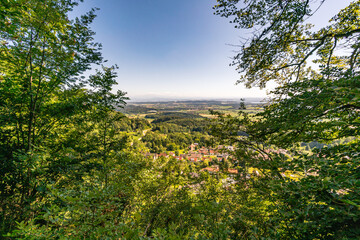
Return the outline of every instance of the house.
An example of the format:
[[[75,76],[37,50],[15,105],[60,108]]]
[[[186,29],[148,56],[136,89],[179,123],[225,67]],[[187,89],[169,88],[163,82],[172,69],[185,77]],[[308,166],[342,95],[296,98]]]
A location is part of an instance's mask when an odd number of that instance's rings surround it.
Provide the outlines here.
[[[218,165],[214,165],[210,167],[207,167],[200,170],[203,171],[208,171],[210,174],[215,173],[220,171],[218,170],[220,170]],[[230,175],[236,175],[238,174],[238,170],[236,169],[229,169],[231,168],[227,169],[227,173]]]
[[[208,149],[203,147],[204,148],[200,148],[198,151],[200,154],[207,155],[209,154],[209,150]]]
[[[207,167],[200,170],[203,171],[207,171],[211,174],[215,173],[219,171],[219,167],[216,165],[215,165],[211,167]]]
[[[203,161],[211,162],[212,160],[212,158],[211,157],[207,157],[203,156],[202,158],[202,162]]]
[[[189,154],[188,157],[189,160],[195,162],[201,161],[202,159],[202,155],[197,153],[193,153],[195,154]]]
[[[162,157],[167,157],[169,156],[165,153],[161,153],[157,156]]]
[[[236,169],[228,169],[228,173],[234,175],[238,174],[238,170]]]

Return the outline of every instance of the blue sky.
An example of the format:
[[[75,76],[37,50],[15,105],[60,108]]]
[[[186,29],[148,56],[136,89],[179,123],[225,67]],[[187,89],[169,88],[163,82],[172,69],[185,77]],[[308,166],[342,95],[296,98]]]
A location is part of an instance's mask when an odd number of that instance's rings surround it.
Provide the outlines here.
[[[229,67],[230,57],[235,54],[236,48],[228,44],[237,44],[240,36],[244,34],[229,24],[229,20],[213,15],[212,5],[217,4],[215,0],[86,0],[74,11],[75,15],[86,11],[93,7],[99,7],[98,15],[92,27],[96,34],[96,41],[103,43],[103,55],[110,65],[115,64],[119,65],[118,76],[118,89],[128,92],[128,96],[133,100],[172,99],[219,99],[249,97],[266,97],[266,91],[257,88],[247,89],[240,85],[235,85],[238,75],[233,67]],[[349,0],[328,0],[315,18],[317,24],[322,25],[341,8],[348,4]]]

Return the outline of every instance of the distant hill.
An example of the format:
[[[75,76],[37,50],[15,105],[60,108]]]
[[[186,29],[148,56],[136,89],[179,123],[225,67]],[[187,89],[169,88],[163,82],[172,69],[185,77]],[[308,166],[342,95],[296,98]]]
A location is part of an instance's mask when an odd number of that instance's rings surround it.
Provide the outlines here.
[[[197,114],[188,113],[180,112],[161,112],[163,113],[152,114],[146,115],[145,118],[154,119],[153,123],[171,121],[171,120],[180,119],[192,119],[205,118]]]
[[[204,132],[208,123],[206,118],[201,116],[197,114],[180,112],[162,112],[164,113],[150,114],[145,116],[145,118],[154,119],[151,124],[154,126],[154,130],[159,130],[162,132],[183,132],[187,131],[198,132]]]
[[[131,102],[123,109],[118,110],[126,114],[141,114],[162,113],[169,112],[178,114],[180,113],[179,117],[186,117],[188,118],[192,116],[180,115],[185,113],[183,111],[198,111],[217,110],[221,111],[223,110],[234,111],[238,111],[240,106],[240,100],[236,101],[225,100],[221,101],[217,100],[199,100],[193,101],[187,100],[189,101],[174,101],[152,102]],[[262,99],[251,98],[253,99],[245,99],[245,105],[250,108],[257,108],[262,106],[265,102],[258,102]],[[200,116],[196,116],[197,119]]]

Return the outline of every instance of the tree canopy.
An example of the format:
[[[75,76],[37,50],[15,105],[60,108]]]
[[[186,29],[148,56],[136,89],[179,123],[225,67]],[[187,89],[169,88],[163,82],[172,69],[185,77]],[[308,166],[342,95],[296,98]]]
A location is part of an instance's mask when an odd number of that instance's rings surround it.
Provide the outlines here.
[[[240,81],[249,87],[256,86],[265,87],[269,81],[278,81],[278,86],[272,93],[273,99],[264,105],[264,110],[255,114],[240,110],[238,117],[216,113],[209,130],[208,119],[192,113],[177,112],[161,113],[145,116],[150,109],[138,107],[142,115],[128,117],[119,111],[128,99],[122,90],[114,91],[117,77],[117,66],[105,67],[101,52],[101,44],[95,42],[90,25],[96,17],[96,9],[71,20],[68,15],[82,0],[0,0],[0,237],[8,239],[357,239],[360,234],[359,143],[360,110],[359,73],[360,1],[354,1],[330,20],[329,25],[317,30],[312,30],[312,16],[326,0],[218,0],[214,8],[216,14],[230,18],[237,28],[256,30],[253,35],[242,44],[232,63],[240,73]],[[187,155],[204,159],[201,163],[184,160]],[[101,67],[87,76],[86,71],[97,65]]]
[[[86,156],[91,151],[100,151],[104,157],[106,150],[82,141],[81,135],[92,131],[91,123],[95,121],[94,109],[102,109],[102,113],[115,109],[113,105],[124,106],[126,98],[121,90],[116,94],[111,93],[116,75],[113,68],[103,68],[103,73],[99,71],[88,79],[82,76],[94,64],[102,64],[101,45],[95,42],[93,37],[95,33],[89,27],[96,15],[94,8],[83,16],[70,20],[68,14],[80,1],[65,0],[61,1],[50,0],[40,1],[28,0],[14,1],[1,1],[0,10],[1,23],[0,28],[0,170],[2,177],[0,181],[1,223],[0,233],[12,231],[18,222],[29,220],[32,214],[39,215],[50,201],[48,197],[50,185],[54,188],[60,187],[65,183],[59,179],[72,172],[71,178],[79,177],[80,172],[74,172],[86,160],[74,155],[77,150]],[[83,146],[75,145],[76,141],[83,143]],[[80,171],[85,172],[90,170],[83,167]],[[87,83],[93,90],[85,89]],[[86,165],[91,169],[90,165],[87,160]]]
[[[359,155],[358,157],[360,95],[359,88],[359,39],[360,28],[359,13],[360,1],[354,1],[329,20],[329,25],[317,30],[312,30],[311,18],[316,11],[326,1],[276,1],[225,1],[219,0],[214,8],[216,14],[229,18],[236,28],[249,29],[254,30],[253,35],[241,44],[238,54],[234,56],[232,64],[236,66],[241,76],[239,81],[248,87],[255,86],[265,87],[269,81],[277,81],[278,87],[272,92],[273,98],[263,112],[251,117],[242,112],[240,118],[219,116],[220,125],[214,127],[214,132],[225,141],[238,144],[240,159],[245,159],[244,166],[262,169],[263,174],[262,182],[254,183],[254,189],[267,192],[272,203],[269,211],[273,229],[279,231],[272,237],[287,238],[335,238],[352,239],[359,235]],[[313,149],[310,153],[301,149],[299,144],[308,143],[313,141],[328,144],[325,148]],[[246,132],[246,136],[237,136],[239,131]]]

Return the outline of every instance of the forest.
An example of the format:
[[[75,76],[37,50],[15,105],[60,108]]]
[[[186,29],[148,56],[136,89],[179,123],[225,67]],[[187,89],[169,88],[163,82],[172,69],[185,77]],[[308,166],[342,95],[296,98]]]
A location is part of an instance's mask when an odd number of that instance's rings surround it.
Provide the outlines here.
[[[98,9],[93,9],[81,16],[70,18],[69,14],[81,4],[82,0],[0,0],[0,239],[260,239],[360,239],[360,149],[359,144],[360,122],[360,1],[356,0],[340,11],[322,28],[314,30],[311,17],[328,0],[214,0],[214,14],[230,21],[235,29],[255,30],[239,47],[231,63],[239,73],[238,85],[264,88],[272,81],[278,85],[270,94],[271,100],[263,104],[249,104],[244,101],[222,105],[217,102],[200,103],[152,104],[134,104],[132,108],[125,108],[129,99],[125,92],[117,89],[118,66],[108,66],[101,53],[102,45],[94,40],[95,33],[91,28]]]

